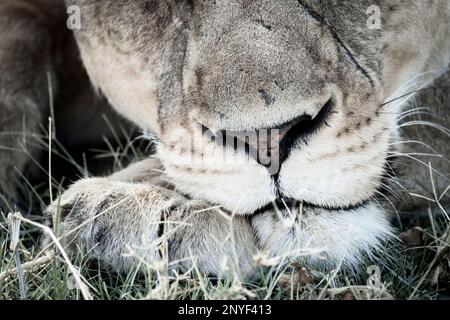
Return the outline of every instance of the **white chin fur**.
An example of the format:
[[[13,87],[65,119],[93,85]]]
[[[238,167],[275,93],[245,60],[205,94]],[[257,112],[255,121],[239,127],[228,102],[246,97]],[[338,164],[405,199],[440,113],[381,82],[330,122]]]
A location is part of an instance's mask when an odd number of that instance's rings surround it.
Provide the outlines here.
[[[165,175],[176,187],[178,191],[191,196],[197,200],[203,200],[212,204],[216,204],[233,213],[240,215],[251,214],[260,208],[274,201],[276,197],[275,187],[271,178],[266,169],[255,162],[252,163],[246,160],[246,157],[236,154],[230,155],[230,159],[237,161],[235,162],[217,161],[216,158],[208,159],[204,158],[197,163],[194,158],[185,159],[180,154],[176,154],[169,151],[162,144],[158,146],[158,155],[165,167]]]
[[[289,158],[284,162],[279,175],[279,183],[282,193],[288,197],[323,207],[344,207],[356,205],[370,198],[375,194],[380,182],[379,178],[383,175],[386,155],[385,147],[388,143],[373,144],[366,151],[350,152],[341,152],[346,149],[342,146],[350,146],[356,143],[342,138],[340,143],[328,143],[326,139],[315,137],[315,141],[311,142],[311,145],[303,145],[297,149],[293,150]]]
[[[296,220],[283,219],[273,212],[267,212],[254,217],[252,223],[261,247],[268,252],[271,257],[287,258],[289,260],[299,260],[321,269],[327,269],[334,268],[340,264],[352,268],[359,265],[363,254],[371,255],[375,252],[381,250],[381,245],[384,240],[392,239],[394,234],[385,212],[378,206],[374,204],[368,204],[353,210],[341,211],[331,211],[314,208],[304,208],[302,214],[298,214]]]

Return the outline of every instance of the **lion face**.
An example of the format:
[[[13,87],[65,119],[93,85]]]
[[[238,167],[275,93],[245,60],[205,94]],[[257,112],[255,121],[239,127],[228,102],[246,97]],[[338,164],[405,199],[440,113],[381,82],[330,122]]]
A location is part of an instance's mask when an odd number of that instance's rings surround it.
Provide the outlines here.
[[[201,18],[194,22],[188,36],[185,63],[182,76],[183,106],[167,122],[168,126],[175,123],[184,128],[178,132],[173,126],[162,133],[159,154],[166,166],[167,174],[179,189],[190,196],[204,199],[239,214],[249,214],[279,199],[292,199],[315,206],[331,209],[345,209],[363,204],[376,194],[386,169],[385,164],[391,141],[395,132],[395,119],[382,108],[384,97],[378,70],[373,70],[354,54],[323,16],[296,1],[269,3],[239,1],[221,5],[205,4],[196,9]],[[244,149],[235,146],[247,138],[247,146],[270,154],[272,161],[263,162],[259,157],[251,157]],[[202,129],[210,134],[200,139],[192,139],[193,131]],[[223,143],[224,137],[239,137],[238,141]],[[278,130],[277,137],[271,137],[272,130]]]
[[[392,144],[398,137],[397,119],[398,109],[386,102],[401,86],[406,79],[423,67],[421,52],[414,52],[412,42],[398,41],[408,29],[397,26],[406,23],[388,0],[378,3],[386,12],[383,18],[384,30],[370,30],[367,26],[366,9],[372,4],[367,1],[340,1],[330,6],[321,1],[288,0],[284,1],[124,1],[115,1],[104,5],[88,0],[77,0],[83,11],[84,28],[76,33],[84,63],[94,84],[99,87],[118,111],[158,137],[158,156],[164,165],[167,178],[179,191],[195,199],[202,199],[238,215],[251,215],[267,211],[272,204],[282,211],[294,203],[301,203],[309,227],[290,238],[276,232],[274,217],[258,216],[254,225],[270,246],[279,248],[301,243],[328,248],[329,258],[337,260],[356,256],[356,252],[375,246],[380,238],[389,234],[389,227],[383,211],[373,201],[381,189]]]

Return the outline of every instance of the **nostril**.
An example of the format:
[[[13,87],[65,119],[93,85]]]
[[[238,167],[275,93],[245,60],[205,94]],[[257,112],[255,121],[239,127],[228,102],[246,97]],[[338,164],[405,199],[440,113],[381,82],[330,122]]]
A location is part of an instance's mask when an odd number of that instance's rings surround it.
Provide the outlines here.
[[[331,113],[333,106],[333,101],[331,98],[324,106],[320,111],[314,118],[309,115],[303,115],[292,121],[288,125],[288,131],[284,135],[280,142],[279,151],[279,159],[280,163],[284,162],[289,155],[290,151],[297,141],[302,140],[305,142],[308,137],[319,129],[326,122],[328,118]]]
[[[256,160],[258,163],[267,167],[272,175],[276,176],[281,168],[281,164],[287,159],[294,145],[301,140],[306,141],[307,138],[321,127],[327,120],[333,108],[333,101],[331,98],[315,117],[305,114],[283,125],[267,130],[266,135],[266,139],[259,138],[257,144],[258,156]],[[276,170],[271,169],[276,168]]]
[[[332,110],[333,105],[333,101],[330,99],[324,106],[320,111],[314,118],[309,115],[304,115],[295,120],[295,124],[294,124],[288,134],[286,138],[290,137],[293,138],[305,138],[312,134],[316,131],[325,123],[329,116]]]

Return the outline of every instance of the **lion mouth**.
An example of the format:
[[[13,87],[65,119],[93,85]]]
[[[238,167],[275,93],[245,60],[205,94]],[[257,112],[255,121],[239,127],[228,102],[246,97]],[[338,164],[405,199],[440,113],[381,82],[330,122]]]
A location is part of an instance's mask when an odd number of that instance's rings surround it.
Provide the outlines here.
[[[329,211],[340,212],[344,212],[353,211],[363,207],[367,205],[370,200],[363,201],[354,205],[346,206],[342,206],[338,205],[334,206],[330,205],[318,205],[311,203],[287,197],[283,196],[278,196],[276,200],[260,208],[254,212],[254,216],[255,215],[269,211],[283,211],[287,210],[290,211],[295,209],[304,208],[308,208],[312,209]]]

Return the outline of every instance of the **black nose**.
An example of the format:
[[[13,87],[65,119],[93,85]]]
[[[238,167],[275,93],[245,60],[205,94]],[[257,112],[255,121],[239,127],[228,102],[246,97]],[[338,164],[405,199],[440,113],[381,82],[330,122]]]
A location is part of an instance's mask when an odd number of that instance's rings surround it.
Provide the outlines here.
[[[221,139],[222,143],[227,145],[231,142],[233,147],[236,149],[244,147],[246,152],[256,159],[258,163],[266,167],[271,175],[277,175],[283,162],[287,159],[293,147],[300,141],[306,141],[307,138],[321,127],[326,121],[332,109],[332,100],[329,100],[315,117],[305,114],[295,119],[281,125],[272,128],[238,132],[226,131],[220,132],[225,139]],[[207,128],[203,128],[204,132],[209,130]]]
[[[295,119],[286,125],[279,128],[280,132],[285,132],[284,136],[279,143],[279,159],[280,163],[283,163],[289,155],[290,152],[293,146],[298,140],[307,135],[307,131],[311,124],[313,118],[309,115],[304,115]]]
[[[286,160],[294,146],[301,141],[305,142],[310,135],[315,133],[323,124],[325,124],[332,110],[332,100],[330,99],[315,117],[305,114],[281,126],[268,130],[271,131],[276,130],[276,134],[268,134],[269,140],[258,143],[258,150],[262,152],[258,152],[257,162],[268,167],[277,168],[277,172],[271,172],[272,175],[276,175],[279,171],[282,163]],[[269,159],[265,159],[264,156],[268,157],[271,161]],[[268,151],[264,152],[264,148]]]

